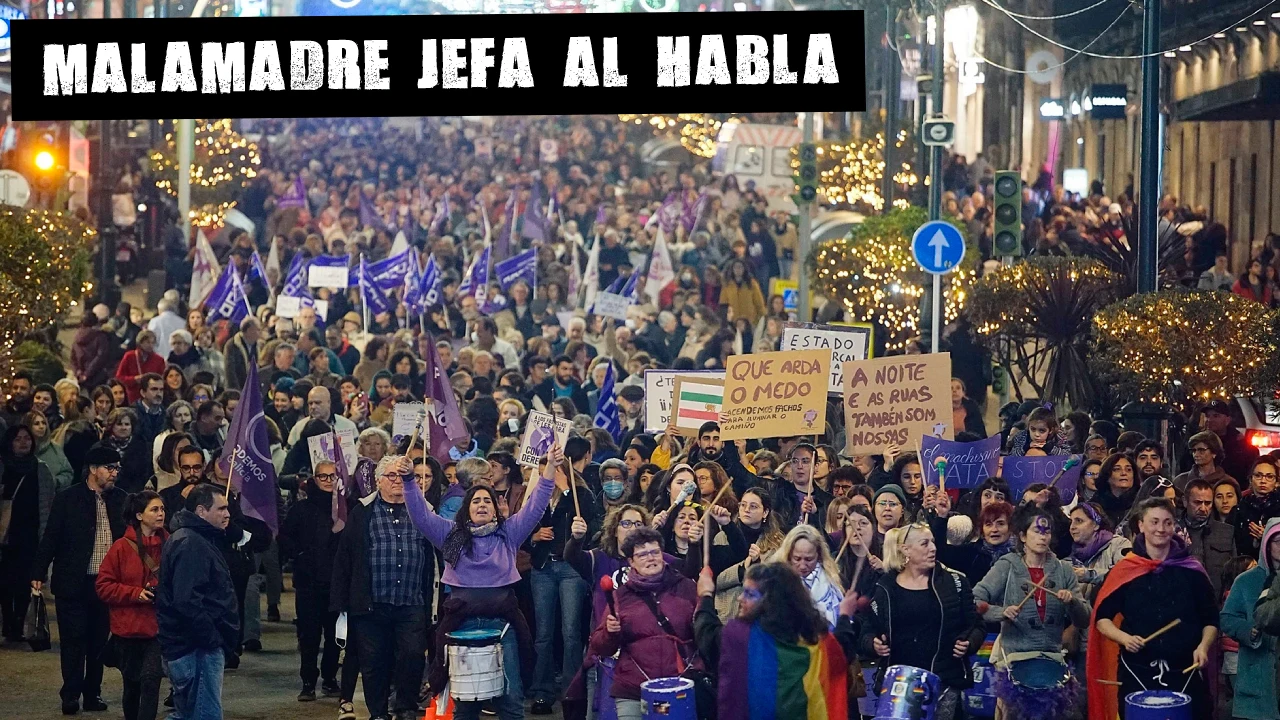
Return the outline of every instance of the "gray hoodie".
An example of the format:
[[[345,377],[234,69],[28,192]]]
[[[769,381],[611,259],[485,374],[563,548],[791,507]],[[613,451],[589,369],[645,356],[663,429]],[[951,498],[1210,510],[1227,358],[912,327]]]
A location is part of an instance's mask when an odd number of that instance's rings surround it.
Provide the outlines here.
[[[1044,621],[1040,619],[1034,599],[1023,604],[1015,621],[1003,618],[1005,607],[1019,604],[1034,589],[1029,571],[1021,554],[1009,553],[1000,558],[973,591],[975,601],[990,603],[983,617],[986,622],[1001,622],[1000,642],[1004,653],[1037,652],[1060,653],[1062,633],[1070,623],[1080,628],[1088,628],[1091,612],[1090,604],[1085,601],[1071,565],[1058,559],[1050,553],[1046,556],[1044,586],[1047,591]],[[1074,598],[1069,605],[1063,604],[1054,594],[1061,589],[1069,590]]]

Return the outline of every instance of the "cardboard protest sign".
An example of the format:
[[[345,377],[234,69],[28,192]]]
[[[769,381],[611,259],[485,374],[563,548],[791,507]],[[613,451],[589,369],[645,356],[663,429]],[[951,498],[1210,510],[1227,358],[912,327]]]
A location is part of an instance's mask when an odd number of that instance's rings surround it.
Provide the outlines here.
[[[315,436],[308,438],[308,450],[312,468],[314,469],[317,464],[323,462],[332,462],[335,460],[334,443],[334,436],[331,432],[326,434]]]
[[[300,307],[301,298],[280,295],[276,299],[276,315],[285,318],[296,318],[300,313]]]
[[[628,298],[622,295],[608,292],[600,292],[595,297],[595,302],[593,314],[626,321],[629,304]]]
[[[354,473],[359,459],[356,443],[358,433],[355,428],[347,428],[336,430],[335,434],[338,438],[346,465],[348,466],[348,473]]]
[[[724,372],[708,370],[698,371],[683,371],[664,369],[645,369],[644,374],[645,432],[652,433],[664,431],[670,420],[673,406],[675,384],[677,377],[684,377],[692,380],[717,379],[723,381]]]
[[[999,434],[985,439],[967,443],[957,442],[926,436],[921,440],[922,467],[926,485],[937,486],[939,482],[936,460],[940,457],[946,457],[945,484],[946,488],[968,489],[975,488],[988,478],[997,475],[1001,446]]]
[[[844,385],[843,374],[843,365],[847,362],[865,360],[873,355],[872,325],[864,323],[853,325],[824,325],[811,323],[789,322],[784,324],[779,350],[786,351],[818,349],[830,349],[832,357],[830,368],[828,393],[842,393]]]
[[[1061,471],[1061,476],[1054,485],[1060,496],[1064,505],[1071,503],[1075,498],[1083,466],[1078,456],[1007,456],[1003,458],[1000,469],[1000,475],[1008,482],[1013,497],[1008,500],[1016,506],[1021,500],[1023,494],[1028,486],[1038,483],[1051,484]]]
[[[696,437],[701,424],[710,421],[719,422],[723,401],[725,380],[721,378],[701,377],[688,378],[683,376],[676,376],[673,391],[673,411],[675,415],[675,428],[678,434],[687,437]]]
[[[414,430],[425,418],[425,404],[421,402],[397,402],[394,406],[393,416],[392,437],[394,443],[398,443],[401,439],[412,436]]]
[[[730,356],[727,363],[722,412],[720,423],[722,440],[809,435],[825,432],[827,390],[826,385],[831,357],[830,350],[813,350],[765,353]]]
[[[948,352],[924,355],[908,355],[844,363],[844,396],[847,442],[845,452],[850,455],[879,454],[889,445],[896,445],[903,451],[912,450],[923,437],[954,438],[950,397],[951,362]]]
[[[333,267],[317,265],[313,265],[308,270],[308,287],[339,288],[348,288],[349,272],[346,266]]]
[[[556,419],[553,415],[534,410],[529,413],[526,423],[526,427],[517,458],[520,465],[537,468],[540,460],[545,457],[554,440],[558,440],[561,448],[565,448],[572,426],[571,421]]]

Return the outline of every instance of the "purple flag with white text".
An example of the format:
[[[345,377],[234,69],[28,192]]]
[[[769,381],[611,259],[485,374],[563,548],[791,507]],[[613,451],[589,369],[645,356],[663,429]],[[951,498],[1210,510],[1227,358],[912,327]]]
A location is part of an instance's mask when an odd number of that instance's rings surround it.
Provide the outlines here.
[[[258,519],[267,524],[274,537],[279,529],[277,506],[279,496],[262,401],[262,395],[256,363],[250,362],[246,382],[229,427],[218,465],[228,474],[231,488],[238,494],[241,510],[244,515]]]

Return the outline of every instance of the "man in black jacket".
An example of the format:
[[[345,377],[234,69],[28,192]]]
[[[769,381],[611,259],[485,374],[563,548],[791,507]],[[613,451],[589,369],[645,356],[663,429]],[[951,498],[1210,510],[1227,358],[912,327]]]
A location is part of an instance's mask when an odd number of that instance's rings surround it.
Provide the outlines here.
[[[202,484],[194,488],[187,497],[187,508],[178,513],[174,524],[177,529],[164,545],[156,597],[158,637],[173,688],[175,710],[181,717],[193,720],[222,717],[221,694],[225,658],[233,657],[239,641],[239,624],[236,595],[223,550],[231,513],[225,492],[216,485]]]
[[[294,504],[288,514],[279,536],[282,560],[293,559],[293,582],[296,593],[297,629],[302,687],[297,699],[303,702],[316,700],[316,679],[323,677],[322,691],[326,697],[340,694],[336,678],[339,650],[334,632],[338,613],[329,610],[333,562],[340,536],[334,529],[331,513],[334,488],[338,478],[334,462],[324,461],[316,464],[314,476],[307,482],[305,499]],[[321,664],[317,669],[317,661],[322,635],[325,641]]]
[[[110,547],[124,532],[123,512],[125,493],[114,486],[121,464],[120,454],[112,448],[98,445],[89,450],[86,460],[88,470],[85,482],[71,486],[55,497],[33,568],[32,588],[40,592],[51,562],[53,566],[51,587],[57,601],[63,686],[60,691],[63,714],[73,715],[79,712],[81,696],[85,711],[102,711],[108,708],[100,696],[103,668],[100,657],[109,633],[108,611],[97,595],[95,585],[100,566]]]
[[[545,407],[550,408],[555,399],[562,397],[567,397],[573,402],[579,413],[585,413],[589,406],[587,394],[574,376],[575,371],[573,359],[566,355],[561,355],[554,360],[554,372],[536,386],[533,391],[534,395],[540,399]]]
[[[807,442],[801,442],[792,447],[787,457],[791,470],[792,483],[784,481],[777,482],[774,489],[774,511],[783,527],[792,527],[803,522],[819,529],[825,529],[826,511],[833,497],[812,480],[816,448]]]

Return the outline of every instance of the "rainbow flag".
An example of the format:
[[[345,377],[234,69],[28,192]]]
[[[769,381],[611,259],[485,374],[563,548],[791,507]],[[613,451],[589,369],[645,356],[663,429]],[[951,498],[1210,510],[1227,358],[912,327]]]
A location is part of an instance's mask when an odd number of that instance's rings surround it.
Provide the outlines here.
[[[977,653],[977,658],[982,661],[989,663],[995,641],[999,633],[989,633]]]
[[[720,717],[756,720],[848,720],[848,664],[842,649],[832,634],[826,632],[817,645],[781,643],[757,626],[734,619],[725,626],[721,636],[718,699]]]

